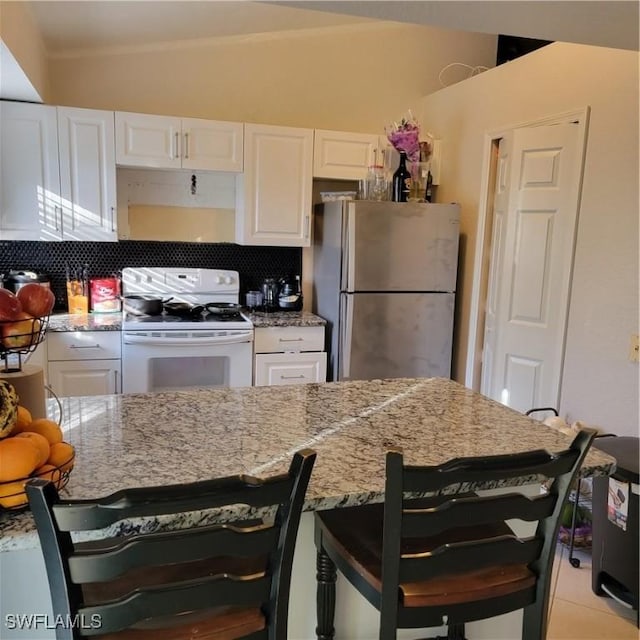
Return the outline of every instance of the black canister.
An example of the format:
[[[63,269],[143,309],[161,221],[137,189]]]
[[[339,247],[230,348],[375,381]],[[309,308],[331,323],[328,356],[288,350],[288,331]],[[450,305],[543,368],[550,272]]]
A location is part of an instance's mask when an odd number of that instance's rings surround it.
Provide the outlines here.
[[[290,276],[281,278],[279,282],[279,287],[278,306],[282,309],[296,311],[302,310],[302,297],[300,279],[300,275]]]

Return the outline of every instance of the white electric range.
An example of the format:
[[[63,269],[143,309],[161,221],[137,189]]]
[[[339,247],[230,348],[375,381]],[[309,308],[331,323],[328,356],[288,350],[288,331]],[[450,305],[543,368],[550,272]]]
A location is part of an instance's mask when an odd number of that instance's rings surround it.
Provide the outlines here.
[[[148,316],[123,312],[122,335],[122,380],[124,393],[174,390],[188,388],[227,386],[231,387],[252,386],[253,324],[238,311],[211,313],[204,308],[202,312],[179,314],[164,312],[160,315]],[[122,296],[133,295],[203,306],[208,304],[223,303],[239,304],[239,275],[237,271],[205,269],[154,268],[123,268],[122,277]]]

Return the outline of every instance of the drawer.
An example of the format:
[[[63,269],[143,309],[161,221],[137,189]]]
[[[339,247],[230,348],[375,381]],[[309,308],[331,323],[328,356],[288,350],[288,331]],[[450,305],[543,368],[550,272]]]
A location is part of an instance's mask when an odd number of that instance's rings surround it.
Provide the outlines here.
[[[85,360],[112,359],[121,359],[121,331],[76,331],[74,332],[50,332],[47,337],[48,353],[48,361]]]
[[[292,354],[288,353],[256,354],[255,359],[255,386],[303,384],[326,381],[326,352],[316,352],[314,353],[302,353]]]
[[[290,326],[292,327],[277,327],[255,328],[255,353],[264,353],[293,352],[310,351],[324,351],[324,326],[300,327]]]

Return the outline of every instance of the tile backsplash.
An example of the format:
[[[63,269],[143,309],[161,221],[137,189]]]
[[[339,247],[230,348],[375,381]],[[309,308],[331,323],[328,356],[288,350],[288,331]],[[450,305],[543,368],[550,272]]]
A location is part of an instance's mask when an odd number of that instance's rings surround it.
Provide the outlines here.
[[[196,243],[139,241],[100,242],[78,242],[0,241],[0,273],[5,273],[12,269],[25,269],[48,274],[51,278],[51,285],[56,297],[56,308],[62,310],[67,308],[67,301],[65,281],[65,264],[75,267],[87,263],[90,276],[106,276],[117,274],[122,268],[143,266],[170,267],[213,268],[236,270],[240,273],[241,302],[245,291],[258,287],[264,278],[285,275],[289,273],[302,274],[302,249],[289,247],[268,247],[246,246],[228,243]]]

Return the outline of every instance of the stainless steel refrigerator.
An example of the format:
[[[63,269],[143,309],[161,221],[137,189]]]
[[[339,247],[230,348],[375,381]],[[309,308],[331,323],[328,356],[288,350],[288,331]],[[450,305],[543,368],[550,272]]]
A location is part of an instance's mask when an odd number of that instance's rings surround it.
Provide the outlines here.
[[[459,205],[360,201],[341,201],[316,206],[314,221],[314,246],[313,311],[327,320],[328,380],[359,380],[404,377],[450,377],[459,233]]]

